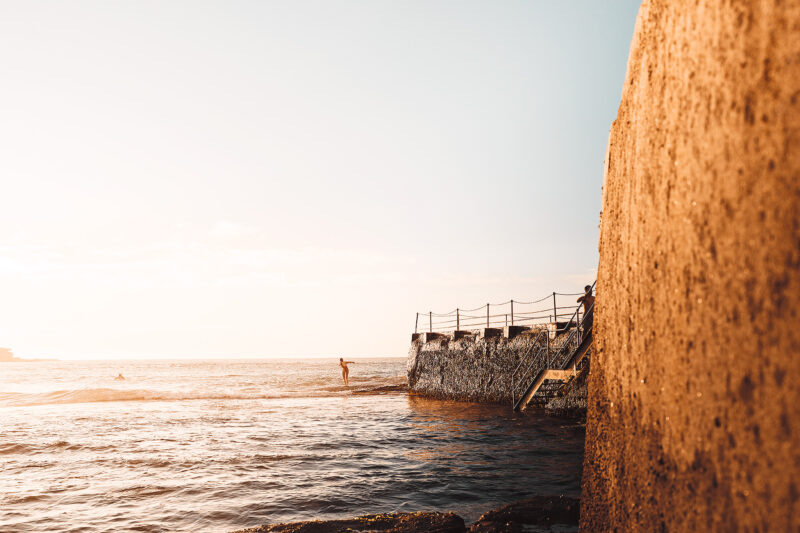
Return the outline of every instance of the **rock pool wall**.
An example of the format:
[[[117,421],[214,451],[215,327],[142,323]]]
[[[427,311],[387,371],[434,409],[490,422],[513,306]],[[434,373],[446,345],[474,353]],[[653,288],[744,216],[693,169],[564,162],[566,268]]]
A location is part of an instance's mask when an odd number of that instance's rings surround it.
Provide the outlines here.
[[[586,531],[800,531],[800,203],[800,2],[794,0],[669,2],[646,0],[640,9],[620,108],[610,133],[602,211],[595,333],[596,350],[591,363],[581,526]]]
[[[536,360],[534,356],[536,351],[535,340],[538,330],[532,330],[518,335],[511,339],[500,337],[478,338],[474,335],[454,340],[452,336],[443,336],[426,342],[422,336],[412,342],[408,358],[408,376],[409,388],[412,392],[435,398],[490,403],[504,403],[512,406],[512,390],[516,386],[516,399],[522,393],[535,375],[547,362],[544,358]],[[578,393],[572,393],[569,405],[581,409]],[[566,335],[561,335],[550,343],[555,348],[565,339]],[[583,392],[583,408],[585,408],[585,386]],[[519,365],[524,358],[525,364]]]
[[[425,342],[421,339],[413,341],[409,353],[408,366],[409,388],[413,392],[436,398],[512,404],[512,374],[523,356],[531,349],[533,341],[530,335],[521,335],[511,340],[500,337],[477,339],[470,337],[454,340],[449,336]]]

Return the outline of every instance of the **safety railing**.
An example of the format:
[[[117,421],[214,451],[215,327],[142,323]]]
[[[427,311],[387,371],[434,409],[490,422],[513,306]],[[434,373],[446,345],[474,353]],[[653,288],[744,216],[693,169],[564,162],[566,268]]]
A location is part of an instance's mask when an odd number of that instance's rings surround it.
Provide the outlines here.
[[[525,326],[556,324],[556,333],[567,329],[579,320],[581,312],[581,305],[564,305],[563,297],[581,296],[585,293],[554,293],[534,301],[511,300],[495,304],[488,303],[479,307],[467,309],[458,308],[447,313],[435,313],[431,311],[424,313],[416,312],[414,333],[426,332],[436,333],[518,325]],[[560,328],[559,325],[566,318],[570,319]],[[557,299],[562,296],[561,302]]]
[[[519,398],[518,395],[524,392],[523,388],[528,385],[531,375],[537,373],[549,363],[550,345],[550,338],[547,330],[542,330],[537,335],[534,341],[521,358],[511,377],[511,385],[512,405],[515,405]]]
[[[579,318],[578,312],[578,308],[567,324],[572,324],[574,319],[574,327],[567,337],[560,346],[552,351],[551,355],[550,368],[561,368],[567,361],[571,355],[580,345],[586,330],[585,322],[587,317],[592,315],[594,305],[591,305],[586,311],[583,318]],[[591,285],[592,292],[597,281]]]

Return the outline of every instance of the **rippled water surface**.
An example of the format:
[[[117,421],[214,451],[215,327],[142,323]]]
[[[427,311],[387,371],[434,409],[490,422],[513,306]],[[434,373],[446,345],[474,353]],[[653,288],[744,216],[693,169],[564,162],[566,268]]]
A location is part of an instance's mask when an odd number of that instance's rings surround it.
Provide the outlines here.
[[[516,415],[507,407],[426,400],[395,389],[406,381],[404,359],[360,360],[351,367],[351,389],[344,389],[335,359],[303,361],[64,362],[0,363],[0,531],[197,531],[226,532],[263,523],[397,511],[454,510],[469,521],[491,507],[539,493],[578,496],[584,429],[577,421],[538,415]],[[128,378],[123,382],[112,379],[119,371]]]

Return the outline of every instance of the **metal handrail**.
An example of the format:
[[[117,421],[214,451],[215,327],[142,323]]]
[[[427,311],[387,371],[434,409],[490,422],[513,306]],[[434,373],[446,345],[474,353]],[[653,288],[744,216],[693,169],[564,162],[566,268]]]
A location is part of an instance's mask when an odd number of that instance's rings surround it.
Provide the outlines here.
[[[454,330],[461,330],[460,326],[487,327],[498,327],[502,325],[515,325],[515,322],[532,322],[543,321],[558,322],[569,314],[561,312],[565,310],[572,310],[572,306],[559,306],[556,296],[571,296],[580,293],[561,293],[553,292],[548,296],[532,301],[509,300],[499,303],[488,303],[480,307],[465,309],[458,308],[446,313],[438,313],[431,311],[424,313],[416,313],[414,334],[422,331],[439,332]],[[552,298],[552,307],[544,308],[536,308],[538,304]],[[578,305],[572,314],[573,318],[580,311]],[[480,321],[476,323],[465,323],[470,320]],[[473,315],[476,311],[480,311],[480,315]]]
[[[550,348],[549,343],[549,332],[546,330],[542,330],[537,335],[532,344],[521,359],[511,376],[511,385],[512,405],[514,405],[516,401],[516,392],[518,388],[518,384],[516,378],[518,372],[520,368],[525,362],[532,350],[536,349],[543,341],[543,345],[538,349],[527,365],[525,371],[521,376],[526,375],[532,366],[538,359],[543,349],[546,349],[549,355]]]
[[[541,368],[527,389],[521,395],[519,400],[520,404],[536,383],[537,383],[541,376],[547,376],[548,369],[557,370],[566,370],[568,365],[571,364],[578,351],[589,336],[580,334],[587,316],[591,316],[594,307],[593,303],[586,311],[582,320],[578,322],[578,326],[571,332],[566,341],[558,350],[555,354],[550,353],[550,362]],[[515,411],[518,410],[517,398],[516,395],[517,388],[512,381],[512,388],[511,392],[512,402]],[[553,360],[559,357],[568,348],[566,360],[558,365],[553,365]],[[575,348],[570,347],[573,338],[577,339]],[[529,365],[525,372],[529,371],[532,365]]]
[[[546,335],[546,338],[549,342],[549,333],[545,330],[541,330],[537,335],[532,345],[526,353],[526,356],[533,347],[539,344],[539,339],[542,335]],[[519,368],[524,362],[524,356],[520,361],[512,374],[512,380]]]
[[[547,368],[547,359],[550,353],[549,338],[548,336],[547,344],[538,351],[531,360],[525,371],[525,375],[531,376],[536,374]],[[512,392],[512,405],[515,405],[517,400],[516,395],[516,391],[520,389],[518,385]],[[530,371],[536,367],[536,372],[532,372]],[[524,382],[518,383],[524,386]]]
[[[425,331],[440,332],[455,331],[457,325],[459,330],[470,329],[479,329],[489,327],[500,327],[506,325],[511,325],[511,314],[491,314],[488,323],[485,316],[479,317],[472,315],[463,315],[458,319],[441,320],[435,321],[421,315],[416,318],[415,325],[415,332]],[[514,324],[521,325],[527,323],[527,325],[538,324],[544,325],[556,321],[563,324],[565,317],[575,317],[575,312],[570,314],[558,313],[554,318],[554,314],[538,313],[533,316],[514,314]],[[568,328],[559,328],[560,333]]]
[[[594,303],[586,311],[582,319],[576,322],[576,326],[567,338],[565,342],[559,347],[557,351],[551,354],[551,359],[550,366],[552,367],[554,362],[559,360],[559,358],[564,352],[566,348],[568,348],[575,338],[576,342],[576,346],[572,347],[568,353],[570,353],[579,346],[582,338],[579,334],[586,319],[586,317],[591,315],[593,311]],[[592,284],[589,294],[591,294],[595,286],[596,282]],[[579,312],[576,308],[576,312],[574,316]],[[568,323],[572,323],[572,317]]]

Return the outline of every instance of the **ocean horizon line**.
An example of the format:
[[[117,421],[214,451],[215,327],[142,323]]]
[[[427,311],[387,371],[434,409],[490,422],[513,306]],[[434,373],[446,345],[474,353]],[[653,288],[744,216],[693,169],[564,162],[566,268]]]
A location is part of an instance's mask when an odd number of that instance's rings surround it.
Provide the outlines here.
[[[233,362],[237,361],[312,360],[325,360],[342,358],[367,360],[382,359],[393,359],[404,360],[407,356],[389,356],[385,355],[369,356],[359,356],[340,354],[326,356],[322,355],[306,356],[259,356],[247,357],[243,356],[229,357],[185,357],[177,356],[161,357],[153,356],[114,358],[89,357],[85,358],[63,358],[47,356],[30,357],[18,355],[15,361],[0,361],[0,363],[6,362],[13,363],[38,362],[110,362],[141,361],[158,361],[162,362],[175,361],[216,361]]]

